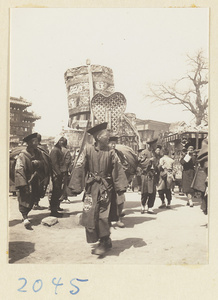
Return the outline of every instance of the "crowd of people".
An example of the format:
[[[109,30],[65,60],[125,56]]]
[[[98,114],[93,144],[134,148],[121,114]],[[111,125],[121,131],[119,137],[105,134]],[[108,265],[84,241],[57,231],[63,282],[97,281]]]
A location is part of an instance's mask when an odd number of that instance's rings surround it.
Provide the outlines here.
[[[85,227],[87,243],[94,243],[99,242],[98,246],[93,250],[93,254],[102,255],[112,247],[110,232],[111,222],[116,222],[118,227],[125,227],[122,217],[125,200],[125,194],[131,182],[135,178],[141,194],[141,213],[155,214],[153,209],[157,192],[161,201],[160,209],[171,209],[172,189],[175,182],[175,176],[174,159],[169,156],[169,150],[161,145],[157,145],[157,139],[153,139],[147,142],[146,148],[142,147],[138,150],[138,155],[126,147],[121,148],[117,145],[118,137],[109,135],[106,121],[91,128],[87,131],[94,139],[93,145],[87,143],[80,151],[77,159],[73,160],[67,145],[67,138],[58,136],[55,140],[54,146],[50,153],[41,146],[41,135],[37,133],[30,134],[22,140],[27,144],[17,156],[14,171],[14,177],[19,206],[19,210],[22,215],[24,225],[27,229],[31,227],[28,215],[32,208],[38,209],[40,198],[44,197],[49,185],[51,185],[50,210],[50,216],[58,218],[64,217],[60,205],[62,201],[69,201],[68,196],[77,195],[83,192],[83,210],[80,223]],[[194,149],[192,145],[186,145],[182,152],[180,162],[183,167],[182,190],[187,196],[187,205],[193,207],[192,199],[195,189],[202,192],[202,210],[207,214],[207,193],[208,141],[204,140],[197,158],[193,155]],[[127,155],[122,149],[126,150]]]

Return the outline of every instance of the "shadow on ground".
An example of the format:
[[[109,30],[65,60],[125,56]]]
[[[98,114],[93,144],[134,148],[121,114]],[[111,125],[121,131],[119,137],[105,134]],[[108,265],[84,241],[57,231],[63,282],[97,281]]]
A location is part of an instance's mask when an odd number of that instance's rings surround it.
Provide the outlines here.
[[[141,204],[140,200],[135,200],[137,201],[127,201],[124,203],[124,207],[125,209],[129,209],[137,207],[141,205]]]
[[[110,251],[106,252],[107,253],[103,256],[99,256],[99,260],[100,259],[106,256],[118,256],[123,252],[126,250],[130,249],[132,247],[136,248],[143,247],[147,246],[146,242],[143,239],[139,238],[125,238],[127,239],[119,240],[112,241],[112,247]]]
[[[15,263],[15,262],[20,260],[28,256],[35,251],[35,244],[30,242],[19,241],[15,241],[13,242],[9,242],[9,263]]]
[[[124,218],[122,219],[124,224],[125,224],[125,228],[134,228],[135,225],[141,224],[145,222],[154,220],[157,218],[149,217],[140,217],[132,216],[134,217]],[[117,227],[116,224],[117,223],[113,224],[113,226],[116,230]]]
[[[17,225],[23,222],[22,221],[21,219],[13,219],[15,220],[10,220],[9,223],[9,227],[12,227]]]

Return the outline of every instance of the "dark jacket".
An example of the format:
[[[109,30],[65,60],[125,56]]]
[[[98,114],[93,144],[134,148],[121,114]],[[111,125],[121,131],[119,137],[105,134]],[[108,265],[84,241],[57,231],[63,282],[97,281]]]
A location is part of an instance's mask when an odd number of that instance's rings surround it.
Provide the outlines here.
[[[55,145],[52,150],[51,149],[50,155],[52,170],[52,176],[53,178],[61,175],[61,165],[63,158],[63,152],[61,151],[61,147]]]

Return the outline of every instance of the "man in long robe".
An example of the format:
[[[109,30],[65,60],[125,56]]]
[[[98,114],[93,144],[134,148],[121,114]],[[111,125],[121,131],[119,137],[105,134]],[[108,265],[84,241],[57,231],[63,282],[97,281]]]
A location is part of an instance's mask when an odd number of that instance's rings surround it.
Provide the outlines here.
[[[111,206],[112,205],[116,206],[116,193],[121,195],[126,191],[128,184],[123,168],[114,150],[109,148],[108,144],[109,138],[109,134],[106,128],[108,123],[103,123],[97,125],[87,131],[96,139],[94,145],[89,145],[87,144],[77,161],[74,170],[72,171],[70,181],[68,186],[73,193],[80,194],[85,186],[84,199],[83,197],[84,206],[81,220],[81,224],[86,228],[86,237],[88,243],[94,243],[100,240],[98,247],[92,253],[98,255],[103,255],[106,251],[112,247],[110,236],[109,214]],[[113,209],[115,215],[111,215],[111,221],[117,221],[116,209]]]
[[[142,170],[141,181],[142,179],[141,192],[141,212],[143,215],[146,210],[150,214],[154,214],[156,213],[152,210],[155,201],[156,193],[156,184],[155,175],[156,171],[154,166],[156,159],[153,153],[154,150],[156,146],[157,139],[152,139],[154,140],[147,141],[147,149],[144,150],[140,152],[139,157],[139,166],[140,166]]]
[[[40,198],[44,198],[50,179],[51,173],[51,162],[49,154],[49,152],[41,143],[41,136],[38,132],[37,134],[38,144],[37,149],[41,151],[42,156],[44,164],[44,178],[40,183],[40,192],[38,196],[38,198],[36,198],[34,204],[33,209],[41,209],[40,205],[39,204]]]
[[[40,184],[44,177],[44,165],[41,151],[37,148],[38,144],[37,133],[32,133],[34,134],[29,135],[22,140],[27,143],[27,148],[21,151],[16,161],[15,170],[15,185],[18,190],[18,194],[19,210],[23,217],[24,225],[27,229],[32,225],[28,219],[28,214],[31,210],[36,199],[40,198]]]
[[[60,208],[60,200],[59,200],[62,194],[62,187],[63,175],[61,171],[61,165],[63,158],[63,153],[61,150],[62,145],[63,137],[57,136],[55,139],[55,143],[50,153],[51,164],[52,168],[52,193],[50,202],[50,206],[51,212],[50,216],[61,218],[64,215],[57,211],[64,210]]]

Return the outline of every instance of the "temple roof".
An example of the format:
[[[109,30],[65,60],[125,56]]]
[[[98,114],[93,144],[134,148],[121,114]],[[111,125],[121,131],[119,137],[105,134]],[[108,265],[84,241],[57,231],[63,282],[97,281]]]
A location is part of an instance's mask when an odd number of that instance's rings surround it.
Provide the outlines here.
[[[28,107],[32,105],[32,103],[28,101],[21,97],[19,98],[14,97],[10,97],[10,104],[18,105],[19,106]]]

